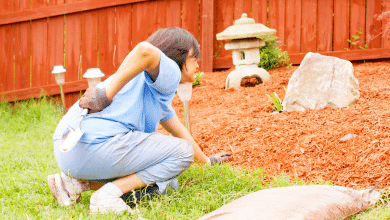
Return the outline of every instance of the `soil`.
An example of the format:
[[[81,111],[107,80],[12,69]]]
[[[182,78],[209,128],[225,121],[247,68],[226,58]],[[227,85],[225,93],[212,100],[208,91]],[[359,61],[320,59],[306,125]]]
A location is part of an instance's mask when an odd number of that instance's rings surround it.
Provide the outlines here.
[[[303,112],[284,112],[277,114],[270,114],[272,110],[267,104],[271,101],[265,94],[271,95],[275,91],[282,100],[285,94],[284,88],[298,66],[285,67],[269,71],[273,81],[262,83],[253,87],[242,87],[225,90],[225,80],[232,69],[220,72],[205,73],[201,80],[202,84],[193,89],[192,97],[189,103],[191,114],[191,129],[193,137],[207,155],[225,151],[233,152],[232,159],[229,163],[238,168],[244,167],[251,171],[260,168],[270,175],[278,175],[282,173],[289,176],[293,179],[299,179],[308,182],[328,181],[343,186],[358,188],[364,188],[376,185],[380,189],[390,189],[390,60],[383,61],[361,62],[353,63],[355,76],[359,82],[360,98],[349,107],[340,109],[328,108],[321,110],[311,110]],[[176,95],[172,104],[180,120],[184,123],[183,104]],[[347,134],[355,137],[348,140],[341,140]],[[160,126],[158,131],[167,134]]]

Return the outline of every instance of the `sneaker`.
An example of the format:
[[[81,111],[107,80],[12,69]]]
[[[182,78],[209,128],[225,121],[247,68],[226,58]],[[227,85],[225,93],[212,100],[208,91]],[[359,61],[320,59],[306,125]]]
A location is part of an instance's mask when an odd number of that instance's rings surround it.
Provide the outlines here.
[[[49,175],[47,178],[49,187],[53,195],[61,206],[68,206],[74,204],[78,201],[81,196],[81,193],[84,191],[89,190],[89,182],[87,181],[83,181],[67,176],[65,173],[61,172],[61,174],[59,174]]]
[[[132,214],[136,212],[130,208],[121,198],[123,194],[121,190],[115,185],[112,183],[107,183],[102,187],[98,190],[93,193],[91,197],[89,214],[104,214],[109,212],[113,212],[120,213],[127,211]]]
[[[128,205],[133,206],[142,199],[150,199],[154,197],[155,196],[160,194],[159,188],[156,183],[139,189],[134,191],[131,191],[122,195],[121,197]]]

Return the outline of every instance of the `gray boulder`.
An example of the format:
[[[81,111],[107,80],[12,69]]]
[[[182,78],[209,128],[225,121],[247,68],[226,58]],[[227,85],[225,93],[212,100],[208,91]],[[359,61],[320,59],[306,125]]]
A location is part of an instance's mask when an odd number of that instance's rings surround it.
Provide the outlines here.
[[[353,75],[354,70],[351,62],[349,61],[330,56],[326,56],[316,53],[309,52],[304,58],[299,67],[292,76],[289,81],[285,97],[282,104],[284,111],[302,111],[310,109],[323,109],[326,107],[340,108],[349,106],[357,100],[360,97],[358,80]]]

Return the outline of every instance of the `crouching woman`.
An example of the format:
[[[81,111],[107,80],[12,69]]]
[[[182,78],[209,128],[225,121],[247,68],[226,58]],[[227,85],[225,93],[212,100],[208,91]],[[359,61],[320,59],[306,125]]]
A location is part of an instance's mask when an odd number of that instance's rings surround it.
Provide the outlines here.
[[[90,201],[90,213],[105,213],[109,211],[121,212],[125,211],[134,212],[121,198],[123,194],[154,183],[160,193],[164,193],[168,187],[174,189],[178,187],[177,177],[192,164],[193,160],[201,162],[214,164],[229,160],[230,153],[220,153],[207,158],[185,127],[179,120],[171,105],[177,87],[180,82],[194,82],[194,74],[198,70],[199,46],[196,40],[189,32],[179,28],[165,28],[156,32],[145,41],[138,44],[127,56],[115,74],[111,76],[93,88],[89,88],[80,100],[74,104],[64,116],[58,125],[54,134],[54,151],[57,162],[62,172],[58,174],[48,175],[48,183],[52,193],[61,205],[70,205],[76,203],[84,190],[96,190],[92,195]],[[68,127],[75,129],[79,127],[81,118],[81,130],[85,133],[72,149],[66,151],[60,150],[61,142],[68,134]],[[159,124],[173,136],[168,136],[155,132]],[[89,113],[82,119],[81,113],[85,109],[89,109]]]

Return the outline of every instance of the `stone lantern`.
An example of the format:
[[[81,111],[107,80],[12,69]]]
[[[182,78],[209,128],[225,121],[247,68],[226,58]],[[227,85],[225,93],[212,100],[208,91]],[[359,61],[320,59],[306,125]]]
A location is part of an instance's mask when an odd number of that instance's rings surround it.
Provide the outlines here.
[[[238,87],[247,83],[250,85],[255,85],[265,81],[269,81],[271,78],[268,72],[262,68],[258,68],[258,64],[260,63],[260,54],[259,47],[265,45],[265,41],[261,37],[276,35],[276,30],[271,29],[260,23],[255,23],[255,19],[248,18],[246,13],[243,13],[241,18],[235,21],[233,26],[228,27],[222,32],[216,35],[216,40],[232,40],[225,45],[225,50],[232,50],[233,63],[236,67],[235,70],[230,73],[227,78],[225,87],[226,89],[234,87]]]

